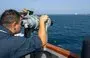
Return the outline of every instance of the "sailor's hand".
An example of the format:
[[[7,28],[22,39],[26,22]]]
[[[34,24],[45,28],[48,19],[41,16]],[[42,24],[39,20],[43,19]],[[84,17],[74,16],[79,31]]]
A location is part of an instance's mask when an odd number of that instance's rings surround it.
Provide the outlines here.
[[[40,22],[41,22],[45,23],[48,19],[48,15],[42,15],[40,18]]]

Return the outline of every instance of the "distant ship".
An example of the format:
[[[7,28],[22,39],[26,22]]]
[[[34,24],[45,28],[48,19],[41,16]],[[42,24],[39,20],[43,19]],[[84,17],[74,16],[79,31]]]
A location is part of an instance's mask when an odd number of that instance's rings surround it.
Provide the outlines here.
[[[75,13],[75,15],[78,15],[78,13]]]

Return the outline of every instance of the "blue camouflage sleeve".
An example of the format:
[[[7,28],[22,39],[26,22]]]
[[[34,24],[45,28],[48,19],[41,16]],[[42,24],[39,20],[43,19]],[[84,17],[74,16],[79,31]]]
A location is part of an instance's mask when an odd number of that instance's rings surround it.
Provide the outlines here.
[[[20,47],[15,50],[13,54],[15,54],[10,58],[16,57],[17,58],[27,54],[29,54],[35,51],[37,51],[37,52],[42,50],[42,43],[40,39],[37,35],[35,35],[30,38],[23,38],[25,39]],[[19,36],[18,39],[19,37],[19,41],[21,39],[22,40]]]

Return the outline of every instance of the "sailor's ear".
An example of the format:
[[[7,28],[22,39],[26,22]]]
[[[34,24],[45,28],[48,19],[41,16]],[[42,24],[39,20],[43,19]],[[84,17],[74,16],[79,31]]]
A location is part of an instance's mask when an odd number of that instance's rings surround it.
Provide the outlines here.
[[[16,22],[13,22],[11,25],[14,27],[17,25]]]

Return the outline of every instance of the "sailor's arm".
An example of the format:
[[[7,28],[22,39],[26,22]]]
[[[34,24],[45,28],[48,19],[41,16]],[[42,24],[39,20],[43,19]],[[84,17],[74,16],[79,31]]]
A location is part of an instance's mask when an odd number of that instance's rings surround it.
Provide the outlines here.
[[[38,35],[42,42],[42,45],[45,46],[47,42],[47,35],[45,23],[47,21],[48,17],[47,15],[42,15],[40,18],[40,24],[39,28]]]

